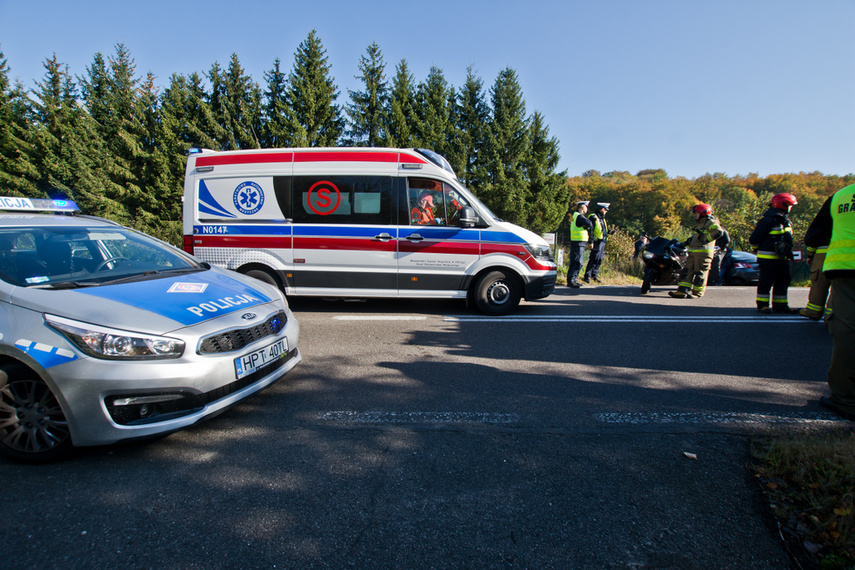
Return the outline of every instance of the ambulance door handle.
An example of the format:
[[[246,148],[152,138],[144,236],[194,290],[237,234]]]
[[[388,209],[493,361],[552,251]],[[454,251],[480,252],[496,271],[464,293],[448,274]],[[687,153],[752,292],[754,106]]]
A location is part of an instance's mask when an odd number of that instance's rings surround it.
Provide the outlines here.
[[[409,235],[405,238],[408,240],[415,241],[420,241],[426,238],[417,233],[414,233]]]
[[[392,236],[388,233],[384,232],[374,237],[375,240],[384,241],[388,241],[392,239]]]

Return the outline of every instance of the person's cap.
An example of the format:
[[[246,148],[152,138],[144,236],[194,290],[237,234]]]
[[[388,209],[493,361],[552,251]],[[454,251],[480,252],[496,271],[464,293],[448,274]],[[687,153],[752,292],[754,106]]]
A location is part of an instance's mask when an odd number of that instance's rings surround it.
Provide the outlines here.
[[[582,205],[588,206],[590,201],[586,200],[579,200],[581,201],[577,201],[576,204],[577,206]]]
[[[609,210],[610,204],[611,203],[597,203],[597,207],[605,209],[607,211]]]

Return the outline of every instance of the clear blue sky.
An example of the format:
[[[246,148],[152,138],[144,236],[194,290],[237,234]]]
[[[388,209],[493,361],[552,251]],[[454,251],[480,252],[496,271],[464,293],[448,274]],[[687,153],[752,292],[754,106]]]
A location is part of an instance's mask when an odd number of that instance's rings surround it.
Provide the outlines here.
[[[398,63],[405,58],[417,82],[425,79],[431,66],[438,66],[452,86],[461,87],[470,64],[488,89],[502,69],[510,67],[517,71],[529,114],[539,110],[560,146],[560,168],[575,176],[589,169],[602,171],[664,168],[670,176],[696,177],[717,172],[734,175],[817,171],[840,175],[855,172],[855,49],[851,40],[855,11],[854,0],[531,0],[527,1],[437,0],[425,2],[329,0],[316,1],[208,0],[193,2],[153,0],[138,2],[79,0],[0,0],[0,44],[12,76],[30,87],[44,76],[44,62],[55,53],[74,76],[84,76],[96,53],[113,57],[116,44],[123,43],[134,59],[139,77],[151,71],[162,88],[172,73],[206,73],[216,61],[225,68],[234,52],[249,75],[260,84],[278,56],[285,72],[291,71],[295,50],[314,28],[325,46],[342,106],[349,90],[358,90],[358,61],[373,41],[381,47],[390,79]]]

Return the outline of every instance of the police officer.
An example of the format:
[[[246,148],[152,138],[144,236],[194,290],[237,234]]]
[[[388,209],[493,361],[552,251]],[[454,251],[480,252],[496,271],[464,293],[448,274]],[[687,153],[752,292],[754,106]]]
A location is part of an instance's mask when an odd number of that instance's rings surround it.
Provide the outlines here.
[[[797,201],[794,195],[787,193],[780,193],[772,197],[769,208],[758,222],[748,242],[758,256],[759,274],[756,298],[756,304],[759,311],[765,314],[773,313],[795,314],[799,311],[788,306],[788,289],[791,279],[789,262],[793,257],[793,246],[792,223],[788,218],[788,214]],[[770,291],[772,303],[770,307]]]
[[[578,201],[576,204],[576,211],[572,213],[571,224],[571,234],[570,257],[568,272],[568,285],[573,288],[578,288],[582,286],[578,281],[578,275],[581,269],[583,255],[588,243],[589,237],[589,231],[593,226],[592,222],[586,217],[589,201]]]
[[[601,202],[596,204],[596,211],[588,216],[592,223],[593,227],[591,232],[592,248],[583,279],[584,283],[589,283],[592,278],[596,283],[600,283],[598,276],[601,264],[604,258],[606,243],[609,233],[605,219],[606,214],[609,209],[610,203],[605,203]]]
[[[799,314],[816,321],[828,316],[833,311],[829,297],[830,282],[823,272],[823,266],[828,247],[827,239],[824,244],[818,244],[814,247],[807,245],[806,250],[806,261],[810,268],[810,278],[811,284],[806,308],[799,309]]]
[[[827,318],[828,329],[833,339],[833,348],[827,379],[831,395],[820,398],[820,404],[840,416],[851,421],[855,421],[855,326],[855,184],[840,189],[825,202],[807,232],[804,242],[810,247],[818,247],[827,242],[828,247],[823,265],[823,274],[832,281],[831,294],[834,311]]]
[[[701,202],[692,208],[692,212],[696,220],[696,226],[691,237],[687,242],[688,250],[688,257],[686,265],[682,270],[677,290],[668,292],[670,296],[676,298],[685,298],[702,297],[705,291],[707,278],[711,265],[714,253],[714,245],[717,239],[724,235],[724,231],[713,214],[711,206]]]

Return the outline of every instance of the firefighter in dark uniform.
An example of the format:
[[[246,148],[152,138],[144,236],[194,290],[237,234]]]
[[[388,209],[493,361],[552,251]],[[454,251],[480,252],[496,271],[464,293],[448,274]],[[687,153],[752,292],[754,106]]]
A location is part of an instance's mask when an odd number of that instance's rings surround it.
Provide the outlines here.
[[[670,296],[676,298],[699,298],[703,296],[714,253],[714,246],[717,239],[724,235],[724,231],[713,214],[711,206],[701,202],[692,208],[692,212],[697,222],[691,238],[687,241],[688,253],[687,262],[681,273],[677,290],[668,292]]]
[[[589,231],[593,226],[592,222],[586,217],[589,201],[578,201],[576,204],[576,211],[572,213],[571,224],[571,234],[570,257],[568,272],[568,286],[575,288],[582,287],[578,280],[578,276],[581,269],[584,252],[587,247],[589,238]]]
[[[831,282],[831,299],[835,310],[827,317],[827,326],[834,342],[827,380],[832,395],[820,398],[820,404],[846,420],[855,421],[855,322],[855,185],[850,185],[838,191],[825,202],[806,233],[805,242],[808,247],[818,247],[828,244],[822,271]]]
[[[608,230],[605,217],[609,209],[610,203],[605,203],[601,202],[596,204],[597,208],[596,211],[588,216],[593,225],[590,238],[592,242],[592,248],[583,279],[584,283],[590,283],[591,278],[599,284],[598,274],[604,257],[607,238],[610,233]]]
[[[797,314],[799,310],[790,308],[788,304],[788,289],[791,279],[789,262],[793,257],[793,245],[792,224],[787,215],[798,200],[791,193],[780,193],[772,197],[769,208],[758,222],[749,239],[749,245],[757,254],[759,269],[759,277],[756,298],[756,304],[759,311],[765,314],[773,313]]]

